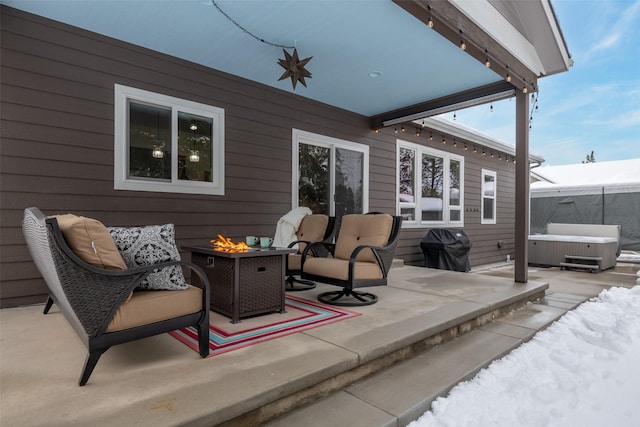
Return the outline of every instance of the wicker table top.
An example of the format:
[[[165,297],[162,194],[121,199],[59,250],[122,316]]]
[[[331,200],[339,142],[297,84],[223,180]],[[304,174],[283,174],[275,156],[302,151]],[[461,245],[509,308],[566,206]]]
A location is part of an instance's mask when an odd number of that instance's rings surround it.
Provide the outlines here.
[[[247,251],[237,252],[231,252],[218,249],[212,247],[198,246],[182,246],[181,248],[192,252],[227,258],[233,258],[256,257],[266,256],[283,255],[291,253],[296,253],[298,249],[290,248],[283,248],[277,247],[266,248],[254,247]]]

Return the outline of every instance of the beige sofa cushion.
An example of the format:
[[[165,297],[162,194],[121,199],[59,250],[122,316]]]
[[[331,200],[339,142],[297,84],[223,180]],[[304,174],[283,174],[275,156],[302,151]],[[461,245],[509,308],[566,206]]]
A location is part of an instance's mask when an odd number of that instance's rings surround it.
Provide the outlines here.
[[[106,227],[100,221],[72,214],[55,215],[66,242],[76,255],[86,262],[101,268],[113,270],[125,270],[127,267],[114,242],[114,241]]]
[[[348,260],[356,247],[361,245],[380,246],[384,246],[388,241],[391,231],[393,223],[393,216],[386,214],[352,214],[343,216],[337,241],[334,256],[338,259]],[[370,249],[365,249],[359,253],[356,259],[360,261],[376,262],[376,258]],[[305,272],[308,271],[305,264]]]
[[[136,291],[130,299],[119,307],[114,317],[107,328],[105,332],[112,332],[148,324],[181,316],[201,311],[203,307],[202,292],[200,288],[191,285],[187,285],[187,290],[182,290],[160,291],[156,290],[150,291]]]
[[[304,272],[310,274],[342,280],[348,280],[348,260],[314,257],[316,258],[306,258],[304,266]],[[367,262],[356,262],[354,266],[354,278],[358,280],[373,279],[379,279],[383,278],[382,271],[377,263]]]

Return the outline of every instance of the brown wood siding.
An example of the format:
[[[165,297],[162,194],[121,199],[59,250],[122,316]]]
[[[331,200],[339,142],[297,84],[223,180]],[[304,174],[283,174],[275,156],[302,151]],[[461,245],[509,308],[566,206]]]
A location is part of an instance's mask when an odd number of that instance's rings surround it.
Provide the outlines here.
[[[30,257],[21,233],[20,223],[25,207],[37,206],[46,214],[70,212],[96,218],[108,225],[121,226],[168,223],[176,224],[177,246],[205,244],[218,233],[233,237],[249,234],[274,235],[276,221],[291,208],[291,133],[294,128],[368,145],[370,149],[369,206],[372,211],[395,213],[395,135],[389,130],[376,134],[371,131],[368,118],[169,56],[0,5],[1,47],[0,89],[1,93],[0,202],[0,307],[45,301],[46,288]],[[113,190],[114,87],[116,83],[225,108],[226,179],[224,196],[122,191]],[[487,161],[476,156],[465,162],[465,230],[474,241],[472,264],[501,260],[513,244],[512,193],[503,198],[513,187],[513,164],[494,168],[498,173],[498,226],[480,226],[479,215],[479,190],[480,169]],[[426,230],[402,230],[397,253],[407,264],[422,264],[419,242]],[[495,245],[498,237],[509,243],[500,252]]]

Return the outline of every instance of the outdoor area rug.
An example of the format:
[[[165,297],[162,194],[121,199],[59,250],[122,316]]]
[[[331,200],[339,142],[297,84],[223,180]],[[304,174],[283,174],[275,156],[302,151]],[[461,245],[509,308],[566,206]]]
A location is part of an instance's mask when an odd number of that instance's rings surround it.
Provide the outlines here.
[[[357,316],[361,314],[356,312],[287,294],[285,298],[286,313],[276,313],[242,319],[240,323],[232,324],[229,318],[213,311],[210,312],[209,339],[210,352],[209,357],[294,333],[318,327]],[[189,327],[168,333],[194,350],[198,352],[197,333],[195,328]]]

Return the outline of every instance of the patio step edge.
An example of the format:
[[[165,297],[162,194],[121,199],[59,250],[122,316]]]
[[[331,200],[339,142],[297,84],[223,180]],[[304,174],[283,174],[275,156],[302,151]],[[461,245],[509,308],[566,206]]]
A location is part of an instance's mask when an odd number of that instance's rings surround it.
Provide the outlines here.
[[[463,319],[460,323],[435,332],[430,336],[393,351],[376,359],[363,363],[356,367],[304,389],[291,391],[282,398],[217,425],[225,427],[237,427],[251,425],[261,425],[284,415],[301,407],[310,405],[336,392],[343,390],[357,381],[360,381],[392,366],[422,354],[431,349],[442,345],[508,314],[531,303],[544,298],[547,286],[542,286],[538,292],[530,292],[523,295],[521,299],[504,301],[504,304],[490,307],[470,319]]]

